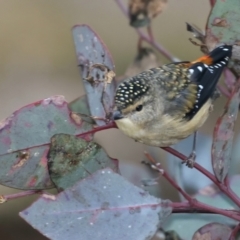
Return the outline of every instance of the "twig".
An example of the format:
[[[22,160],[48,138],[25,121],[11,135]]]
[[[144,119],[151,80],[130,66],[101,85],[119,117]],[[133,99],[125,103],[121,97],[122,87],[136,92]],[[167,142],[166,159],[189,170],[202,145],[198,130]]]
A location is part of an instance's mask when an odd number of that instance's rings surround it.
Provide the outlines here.
[[[239,207],[240,207],[240,198],[228,187],[224,184],[218,181],[215,176],[206,169],[197,163],[195,162],[193,167],[203,174],[208,178],[214,183],[215,183],[218,188],[224,193]],[[90,131],[83,133],[82,133],[77,136],[82,136],[90,134],[93,134],[100,131],[113,128],[117,128],[115,122],[110,122],[109,124],[102,126],[96,128]],[[162,147],[162,149],[168,152],[177,157],[183,161],[187,160],[187,156],[170,147]],[[184,197],[187,199],[187,198],[185,195]]]
[[[172,203],[173,208],[175,208],[175,212],[178,209],[184,210],[182,208],[186,209],[186,208],[190,209],[201,210],[213,213],[220,214],[235,220],[239,221],[240,219],[240,215],[238,211],[222,209],[211,206],[200,202],[196,199],[193,198],[189,195],[171,178],[167,172],[162,169],[160,163],[156,162],[152,156],[146,152],[145,151],[145,155],[151,164],[151,167],[156,170],[175,188],[187,199],[188,203],[182,203],[184,204],[178,203]]]
[[[136,29],[137,32],[141,38],[142,39],[147,42],[155,48],[163,55],[168,59],[173,62],[178,62],[181,60],[171,54],[170,52],[166,50],[163,46],[156,42],[151,40],[142,30],[138,29]],[[120,0],[115,0],[118,1]]]
[[[225,68],[223,72],[224,76],[224,81],[229,91],[232,92],[234,89],[236,82],[236,78],[230,69],[226,68]],[[229,94],[230,96],[230,93]]]
[[[230,188],[230,184],[229,177],[227,175],[224,180],[224,183],[228,190]]]
[[[103,126],[99,126],[87,132],[78,134],[77,136],[81,137],[89,134],[93,134],[100,131],[109,129],[113,128],[117,128],[117,127],[114,121],[112,121],[107,124]]]
[[[217,87],[220,92],[226,97],[229,98],[231,95],[229,91],[223,86],[218,84]]]
[[[209,0],[210,2],[210,6],[213,7],[215,3],[215,0]]]
[[[208,208],[209,209],[198,208],[200,207],[194,207],[188,202],[173,202],[168,205],[172,207],[172,213],[197,213],[214,214],[220,214],[218,213],[217,213]],[[236,210],[228,209],[220,209],[222,210],[229,213],[234,215],[239,216],[239,214]],[[210,206],[209,206],[210,208],[212,207]]]
[[[227,190],[231,197],[231,200],[233,198],[237,200],[237,198],[239,202],[239,197],[237,196],[235,192],[233,192],[230,185],[230,181],[228,176],[227,175],[224,181],[225,187],[226,185]]]
[[[168,180],[167,181],[171,183],[171,185],[179,191],[185,198],[186,199],[190,202],[192,201],[192,197],[185,192],[174,180],[170,177],[166,171],[161,168],[160,163],[156,163],[156,162],[150,154],[146,152],[144,152],[145,155],[151,164],[155,165],[158,171],[162,170],[161,173],[164,178]]]
[[[194,45],[200,47],[206,47],[206,44],[200,43],[199,43],[195,41],[191,38],[189,38],[189,41]]]
[[[223,192],[239,207],[240,207],[240,199],[231,189],[226,187],[225,184],[222,183],[217,180],[215,176],[206,169],[202,167],[202,166],[195,162],[193,167],[210,179],[213,183],[215,183],[218,188]],[[175,150],[169,147],[162,147],[162,149],[168,152],[177,157],[183,161],[185,161],[187,158],[188,157]]]
[[[147,28],[148,35],[151,41],[154,42],[154,38],[151,25],[150,24]]]
[[[200,213],[211,214],[215,214],[217,213],[204,209],[194,208],[191,206],[190,206],[189,202],[172,202],[172,203],[168,205],[172,207],[172,213]],[[230,211],[232,211],[231,209]]]
[[[144,30],[137,29],[136,30],[138,34],[141,39],[147,42],[155,48],[168,59],[173,62],[176,62],[181,61],[176,57],[174,56],[167,50],[161,45],[155,41],[152,35],[150,36],[146,35],[143,31]],[[119,7],[122,11],[124,14],[124,15],[128,17],[128,12],[122,1],[123,0],[115,0]]]
[[[9,200],[20,198],[31,195],[40,194],[42,193],[42,190],[27,190],[29,191],[25,191],[13,194],[7,195],[0,195],[0,203],[3,203],[8,201]]]

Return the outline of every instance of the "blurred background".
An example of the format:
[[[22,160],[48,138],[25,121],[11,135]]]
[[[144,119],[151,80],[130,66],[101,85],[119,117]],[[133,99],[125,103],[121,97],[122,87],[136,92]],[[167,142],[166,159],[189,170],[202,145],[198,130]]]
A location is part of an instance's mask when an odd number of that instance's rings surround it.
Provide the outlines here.
[[[136,55],[138,37],[134,29],[129,26],[128,20],[122,13],[114,1],[110,0],[93,1],[85,0],[57,0],[53,1],[45,0],[1,0],[0,13],[0,118],[3,119],[22,106],[53,95],[64,95],[69,102],[84,93],[77,65],[71,31],[72,25],[85,23],[91,26],[100,36],[110,51],[115,63],[117,75],[122,75]],[[185,22],[193,23],[204,29],[210,9],[209,0],[169,0],[166,10],[153,21],[153,30],[156,40],[182,60],[191,60],[202,54],[199,49],[187,40],[192,35],[187,32]],[[122,172],[128,179],[137,181],[141,178],[139,168],[143,169],[140,163],[143,158],[143,151],[147,149],[160,159],[164,159],[165,153],[158,149],[148,148],[126,137],[117,130],[109,130],[97,134],[96,138],[105,148],[110,156],[120,159]],[[0,206],[0,231],[1,239],[12,240],[28,239],[41,240],[46,239],[30,227],[18,216],[18,212],[30,205],[35,197],[29,197],[22,199],[8,202]],[[223,98],[217,101],[214,112],[201,130],[205,137],[210,136],[217,117],[221,112],[225,99]],[[163,181],[162,187],[158,194],[165,198],[178,199],[177,193]],[[17,191],[4,187],[0,187],[0,194],[9,194]],[[159,55],[160,62],[165,63],[166,59]],[[174,169],[171,170],[174,175]]]

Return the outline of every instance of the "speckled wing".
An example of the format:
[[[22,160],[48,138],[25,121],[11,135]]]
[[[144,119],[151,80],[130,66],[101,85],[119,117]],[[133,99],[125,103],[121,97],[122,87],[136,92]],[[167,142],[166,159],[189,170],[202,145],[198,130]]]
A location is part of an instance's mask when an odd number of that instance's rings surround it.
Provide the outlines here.
[[[155,81],[157,81],[157,85],[159,85],[160,92],[165,102],[164,105],[165,107],[164,112],[169,115],[174,114],[174,116],[179,116],[185,117],[187,113],[188,113],[193,109],[196,102],[197,98],[198,85],[196,81],[192,81],[191,77],[192,73],[189,69],[190,62],[181,62],[179,63],[175,63],[164,65],[161,67],[149,70],[155,72],[154,77]]]
[[[156,79],[161,87],[165,96],[164,98],[166,102],[164,105],[166,114],[177,114],[190,120],[199,110],[205,104],[208,99],[212,98],[218,82],[221,75],[225,66],[227,65],[229,58],[231,48],[222,48],[220,47],[212,52],[209,58],[211,58],[211,64],[209,65],[199,61],[199,62],[196,61],[193,63],[182,62],[165,65],[160,68],[154,69],[160,73],[156,74]],[[228,49],[229,54],[225,53]]]
[[[152,97],[146,98],[154,93],[154,97],[159,97],[163,102],[164,110],[164,114],[173,116],[177,118],[181,118],[192,119],[195,115],[207,101],[207,100],[213,96],[217,84],[224,68],[227,64],[229,59],[231,56],[232,46],[224,45],[215,49],[208,55],[202,57],[193,62],[181,62],[168,64],[157,68],[152,68],[124,81],[124,82],[120,84],[116,92],[115,102],[119,110],[127,110],[125,109],[133,110],[135,106],[134,104],[140,104],[141,98],[144,97],[146,101],[152,102]]]

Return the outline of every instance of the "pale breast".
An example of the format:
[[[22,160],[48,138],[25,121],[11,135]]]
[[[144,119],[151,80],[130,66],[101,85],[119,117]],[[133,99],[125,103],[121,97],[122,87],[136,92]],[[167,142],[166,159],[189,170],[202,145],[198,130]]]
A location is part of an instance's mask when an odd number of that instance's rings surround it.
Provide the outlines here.
[[[143,128],[138,125],[134,123],[128,118],[124,118],[116,121],[117,126],[123,133],[137,141],[143,143],[147,145],[163,147],[170,146],[187,137],[199,129],[204,123],[208,117],[210,108],[212,104],[211,100],[208,100],[192,119],[188,121],[184,119],[175,119],[168,115],[162,116],[160,120],[153,124],[149,124],[146,128]]]

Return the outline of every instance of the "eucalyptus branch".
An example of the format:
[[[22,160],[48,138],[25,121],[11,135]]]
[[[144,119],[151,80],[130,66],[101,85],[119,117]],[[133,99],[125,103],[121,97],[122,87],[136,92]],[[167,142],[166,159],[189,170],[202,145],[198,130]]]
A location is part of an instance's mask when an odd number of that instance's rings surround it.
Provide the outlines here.
[[[213,7],[215,3],[216,0],[209,0],[210,2],[210,6]]]
[[[140,40],[144,40],[145,41],[151,45],[155,48],[163,55],[168,59],[173,62],[177,62],[180,61],[179,59],[172,54],[160,44],[156,42],[151,34],[148,34],[151,36],[149,36],[143,32],[144,31],[140,29],[136,29],[136,31],[138,34],[140,38]],[[122,1],[123,0],[115,0],[117,4],[122,11],[126,17],[128,17],[128,13],[127,9],[124,5]],[[148,33],[149,31],[151,29],[148,29]]]
[[[156,167],[156,171],[157,169],[165,179],[175,188],[184,196],[184,198],[190,202],[192,201],[192,197],[185,192],[169,175],[166,171],[161,168],[161,164],[158,162],[156,162],[150,154],[146,152],[144,152],[145,155],[149,161],[149,162],[154,165],[150,165]]]
[[[236,82],[236,78],[231,70],[227,68],[225,68],[223,72],[224,76],[224,81],[227,87],[229,92],[229,96],[230,96],[230,92],[234,89]]]
[[[168,205],[172,207],[172,213],[194,213],[211,214],[220,214],[215,211],[213,211],[210,209],[211,207],[207,209],[200,208],[195,206],[194,208],[189,202],[172,202],[172,203]],[[237,218],[239,215],[239,214],[236,210],[228,209],[223,209],[223,211],[227,212],[236,216]]]
[[[109,123],[103,126],[98,126],[87,132],[81,133],[77,135],[77,136],[81,137],[89,134],[93,134],[100,131],[109,129],[113,128],[117,128],[116,123],[114,121],[110,121]]]
[[[4,203],[10,200],[15,199],[21,198],[27,196],[31,195],[40,194],[42,193],[42,190],[29,190],[27,191],[23,191],[18,193],[7,195],[0,195],[0,203]]]
[[[239,207],[240,207],[240,199],[230,188],[226,187],[226,185],[218,181],[216,177],[206,169],[197,163],[195,162],[193,167],[203,174],[208,178],[224,193]],[[163,147],[162,149],[168,152],[177,157],[183,161],[185,161],[187,158],[188,157],[170,147]]]
[[[193,210],[194,209],[205,211],[207,211],[207,213],[211,213],[220,214],[235,220],[240,221],[240,215],[238,211],[222,209],[218,208],[199,202],[197,199],[193,198],[182,189],[169,175],[167,171],[163,170],[160,163],[155,161],[155,159],[149,154],[145,152],[145,155],[149,161],[152,168],[158,171],[172,186],[176,189],[187,199],[188,203],[183,202],[183,206],[179,203],[172,206],[176,209],[179,208],[182,210],[182,207],[186,208],[186,207]]]
[[[229,98],[231,94],[230,93],[228,90],[229,89],[227,89],[223,86],[218,84],[217,89],[218,87],[218,89],[221,93],[223,95],[228,98]]]
[[[229,186],[229,184],[222,183],[218,181],[216,177],[210,172],[206,169],[197,163],[195,162],[193,167],[196,169],[208,178],[224,193],[239,207],[240,207],[240,198],[233,192]],[[107,124],[103,126],[97,127],[87,132],[79,134],[78,136],[84,136],[89,134],[93,134],[100,131],[113,128],[117,128],[116,123],[112,121]],[[170,147],[161,147],[162,149],[180,159],[184,162],[188,158],[185,155]],[[186,194],[182,189],[178,189],[179,192],[189,201],[191,197],[187,195]],[[176,183],[171,179],[171,181],[169,178],[169,180],[173,186],[177,187]]]

